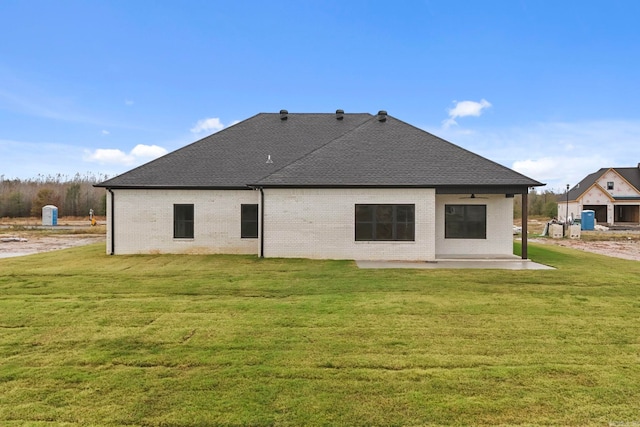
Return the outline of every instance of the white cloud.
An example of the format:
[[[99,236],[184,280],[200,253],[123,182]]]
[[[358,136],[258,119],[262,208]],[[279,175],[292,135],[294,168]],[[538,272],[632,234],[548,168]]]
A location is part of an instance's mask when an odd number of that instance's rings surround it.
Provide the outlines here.
[[[102,135],[106,135],[105,136],[110,134],[111,133],[107,130],[103,130],[101,131]]]
[[[163,155],[167,154],[167,150],[165,148],[155,145],[151,145],[137,144],[133,149],[130,154],[136,158],[143,159],[151,159],[159,157]]]
[[[545,157],[516,161],[512,164],[512,169],[518,172],[547,184],[548,189],[558,191],[562,191],[567,183],[572,187],[584,178],[589,174],[603,167],[611,167],[610,160],[598,154],[583,156],[577,156],[573,157],[562,154],[552,157]]]
[[[453,125],[457,125],[456,119],[461,117],[474,116],[480,116],[483,110],[492,106],[493,104],[482,98],[480,102],[470,101],[465,101],[455,102],[455,107],[448,110],[449,118],[442,122],[445,129]]]
[[[572,186],[588,175],[602,168],[615,167],[635,167],[640,161],[640,120],[599,120],[595,121],[565,122],[540,122],[502,128],[487,128],[477,129],[471,134],[466,133],[457,127],[446,129],[434,126],[426,130],[460,146],[519,172],[531,178],[547,184],[542,190],[563,190],[568,182]]]
[[[207,131],[211,131],[216,132],[224,128],[225,127],[222,123],[219,118],[205,118],[207,119],[202,119],[198,121],[194,127],[189,130],[193,133],[199,133]]]
[[[128,154],[119,149],[99,149],[89,152],[90,151],[85,152],[84,160],[101,164],[117,164],[129,166],[142,163],[146,161],[152,160],[167,153],[167,150],[162,147],[155,145],[148,145],[138,144]]]
[[[125,99],[124,103],[125,103],[126,106],[132,106],[134,103],[134,101],[129,99]]]

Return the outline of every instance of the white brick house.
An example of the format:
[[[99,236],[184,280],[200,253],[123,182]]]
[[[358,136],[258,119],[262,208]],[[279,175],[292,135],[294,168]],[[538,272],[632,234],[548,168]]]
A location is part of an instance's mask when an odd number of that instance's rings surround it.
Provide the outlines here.
[[[107,189],[107,254],[165,253],[208,253],[253,254],[266,257],[296,257],[334,259],[435,261],[440,258],[467,256],[512,256],[513,194],[522,194],[525,202],[529,188],[541,184],[381,112],[377,115],[363,114],[290,114],[284,110],[277,114],[260,114],[140,167],[97,185]],[[526,255],[526,237],[523,243],[523,259]]]

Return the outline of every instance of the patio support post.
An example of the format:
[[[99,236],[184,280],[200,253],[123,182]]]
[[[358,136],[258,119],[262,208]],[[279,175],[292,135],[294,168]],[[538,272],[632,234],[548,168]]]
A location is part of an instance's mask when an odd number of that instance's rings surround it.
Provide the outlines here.
[[[264,192],[262,187],[259,188],[260,194],[260,242],[259,257],[264,259],[264,201],[265,197],[264,196]]]
[[[522,242],[521,249],[521,258],[524,260],[528,259],[528,197],[528,189],[522,193],[522,229],[521,238]]]

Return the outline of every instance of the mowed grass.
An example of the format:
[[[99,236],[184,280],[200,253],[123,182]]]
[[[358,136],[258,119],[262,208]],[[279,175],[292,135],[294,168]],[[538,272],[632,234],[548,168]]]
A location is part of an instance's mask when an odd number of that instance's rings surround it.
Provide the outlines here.
[[[0,261],[0,425],[252,426],[377,425],[599,425],[640,423],[640,263],[553,247],[530,245],[529,256],[536,261],[558,267],[552,271],[450,270],[360,270],[350,261],[258,259],[250,256],[105,256],[103,244]]]

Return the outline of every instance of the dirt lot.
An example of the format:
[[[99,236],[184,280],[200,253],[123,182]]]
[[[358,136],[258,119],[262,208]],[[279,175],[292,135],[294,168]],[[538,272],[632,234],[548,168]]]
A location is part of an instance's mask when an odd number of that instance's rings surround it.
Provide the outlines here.
[[[588,241],[573,239],[530,238],[528,242],[558,245],[609,256],[632,260],[640,261],[640,240],[610,240]]]
[[[97,218],[98,226],[91,227],[89,218],[67,217],[58,219],[58,227],[42,227],[40,220],[36,218],[14,219],[0,219],[0,258],[15,257],[85,245],[98,242],[104,242],[106,238],[106,229],[104,225],[105,218]]]
[[[17,238],[21,240],[14,240],[4,241],[9,238],[14,239],[15,233],[10,236],[0,233],[0,258],[4,258],[27,255],[85,245],[105,241],[105,236],[68,234],[62,234],[46,236],[36,236]]]
[[[619,258],[640,261],[640,227],[631,227],[625,230],[591,231],[582,231],[580,239],[554,239],[547,237],[533,237],[530,233],[529,242],[562,246]],[[547,220],[540,218],[533,218],[528,221],[529,232],[537,235],[541,234]]]

